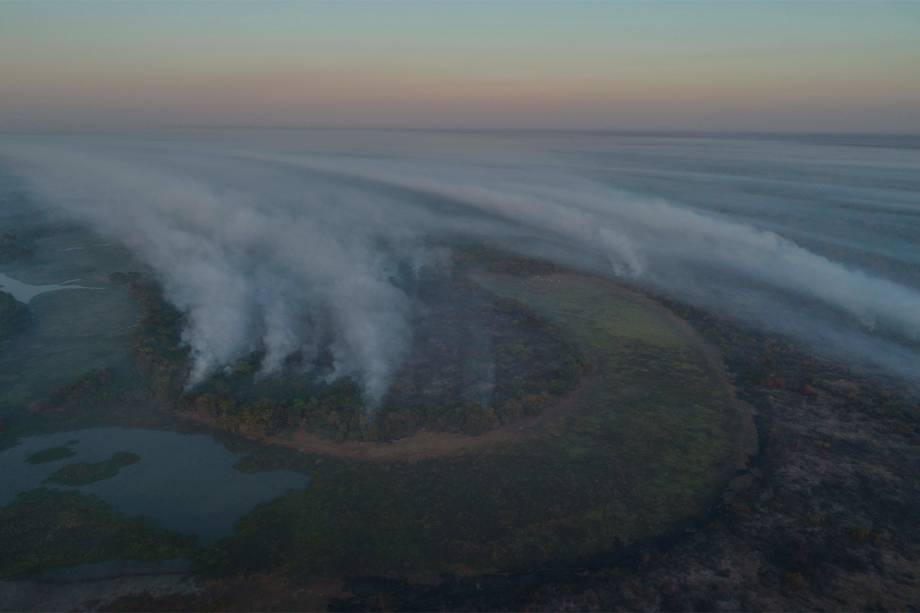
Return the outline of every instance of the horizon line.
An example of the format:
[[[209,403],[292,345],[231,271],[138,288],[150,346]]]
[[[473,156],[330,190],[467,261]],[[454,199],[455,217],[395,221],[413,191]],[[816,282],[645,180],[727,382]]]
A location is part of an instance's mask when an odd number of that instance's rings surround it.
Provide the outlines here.
[[[545,133],[647,135],[772,136],[857,136],[920,137],[920,131],[901,132],[876,130],[866,131],[766,129],[728,129],[662,128],[572,127],[513,127],[405,126],[334,124],[243,125],[233,124],[215,124],[187,125],[168,124],[164,125],[95,126],[91,127],[7,128],[0,126],[0,134],[51,134],[56,133],[85,134],[142,131],[171,131],[194,130],[285,131],[289,130],[407,132],[478,133]]]

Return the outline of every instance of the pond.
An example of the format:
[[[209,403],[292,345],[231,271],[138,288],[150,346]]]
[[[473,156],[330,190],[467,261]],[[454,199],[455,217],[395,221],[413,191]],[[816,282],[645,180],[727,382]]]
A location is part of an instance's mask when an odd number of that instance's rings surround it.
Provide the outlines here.
[[[234,522],[258,504],[272,500],[292,489],[303,489],[310,480],[304,474],[286,470],[244,473],[234,467],[242,456],[232,452],[209,435],[127,428],[105,427],[49,434],[25,438],[19,444],[0,453],[0,506],[10,504],[19,493],[43,486],[97,495],[123,514],[147,516],[164,528],[210,540],[232,534]],[[78,487],[61,486],[42,482],[67,464],[103,462],[121,450],[137,454],[141,459],[133,464],[121,467],[113,477]],[[68,447],[74,455],[41,463],[30,463],[28,459],[38,452],[58,447]]]

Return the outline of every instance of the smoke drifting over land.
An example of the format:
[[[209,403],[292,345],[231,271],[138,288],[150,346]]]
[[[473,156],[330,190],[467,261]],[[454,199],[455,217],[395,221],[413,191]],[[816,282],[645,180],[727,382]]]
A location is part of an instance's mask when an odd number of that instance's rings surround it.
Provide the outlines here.
[[[334,376],[355,376],[371,402],[379,400],[409,349],[413,303],[407,284],[421,267],[446,271],[445,245],[475,241],[624,279],[800,337],[848,359],[874,365],[909,379],[920,375],[916,341],[920,340],[920,296],[909,270],[897,282],[842,254],[841,262],[801,245],[810,241],[819,246],[833,242],[816,227],[810,239],[807,219],[798,224],[794,215],[757,217],[748,211],[714,212],[696,202],[639,193],[635,169],[622,172],[628,190],[620,189],[609,157],[623,153],[568,147],[565,155],[543,142],[541,151],[526,139],[494,141],[484,136],[433,139],[394,134],[332,136],[304,135],[304,143],[272,138],[136,140],[25,139],[0,146],[0,163],[24,178],[43,204],[61,209],[126,244],[158,273],[170,300],[189,315],[185,335],[194,359],[191,385],[253,350],[265,350],[264,372],[275,373],[293,351],[301,351],[309,359],[328,346],[334,359]],[[835,243],[862,241],[851,253],[864,254],[882,248],[855,234]],[[644,163],[644,170],[667,168],[675,152],[668,148],[666,157]],[[884,256],[909,266],[916,253]],[[917,207],[903,209],[916,228]],[[779,193],[772,211],[781,211],[785,196]],[[826,210],[809,219],[829,219],[834,210]],[[738,188],[728,177],[725,190]],[[756,160],[747,162],[757,175]]]

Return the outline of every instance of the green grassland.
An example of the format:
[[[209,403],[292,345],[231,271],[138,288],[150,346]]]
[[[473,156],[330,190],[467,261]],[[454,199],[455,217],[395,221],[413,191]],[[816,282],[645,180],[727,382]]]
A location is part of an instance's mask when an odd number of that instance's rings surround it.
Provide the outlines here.
[[[0,291],[0,342],[12,337],[24,327],[29,322],[29,316],[27,307],[23,304],[18,302],[10,293],[6,292]]]
[[[11,232],[0,232],[0,264],[6,264],[31,257],[33,254],[32,250],[15,234]]]
[[[296,574],[367,574],[437,571],[481,572],[578,560],[634,540],[652,537],[704,512],[734,470],[739,450],[739,418],[731,391],[695,339],[663,310],[624,294],[601,282],[572,275],[529,277],[482,274],[475,279],[497,295],[519,301],[573,337],[592,369],[580,389],[577,406],[543,437],[511,441],[484,454],[406,462],[374,463],[308,456],[280,448],[265,448],[239,465],[244,471],[286,466],[310,472],[311,485],[258,508],[238,523],[236,536],[211,550],[202,560],[214,570],[277,569]]]
[[[75,492],[67,492],[42,488],[21,494],[14,503],[0,509],[0,577],[13,576],[51,568],[91,563],[114,559],[148,560],[167,559],[186,556],[193,552],[196,539],[154,528],[148,520],[127,517],[114,511],[99,498]]]

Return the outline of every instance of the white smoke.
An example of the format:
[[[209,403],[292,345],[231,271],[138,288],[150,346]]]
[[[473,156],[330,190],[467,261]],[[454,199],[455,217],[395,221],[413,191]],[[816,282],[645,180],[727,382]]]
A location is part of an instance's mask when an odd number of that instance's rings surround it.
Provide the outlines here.
[[[920,338],[920,292],[817,255],[776,234],[658,199],[621,191],[567,169],[550,168],[531,156],[492,156],[488,165],[472,154],[460,156],[325,155],[281,152],[262,146],[228,148],[205,145],[70,141],[47,143],[21,142],[0,147],[0,154],[48,201],[122,241],[158,272],[170,300],[188,315],[187,339],[194,361],[191,385],[253,350],[265,351],[262,367],[267,374],[277,371],[292,352],[301,351],[309,359],[326,340],[333,353],[335,376],[355,376],[372,403],[381,399],[409,347],[412,302],[398,280],[400,267],[438,266],[443,260],[437,246],[455,240],[487,241],[507,249],[601,271],[739,314],[820,343],[831,341],[835,347],[913,377],[918,367],[902,358],[914,353],[872,332],[911,341]],[[801,297],[857,319],[863,329],[846,330],[793,308],[789,297]]]

